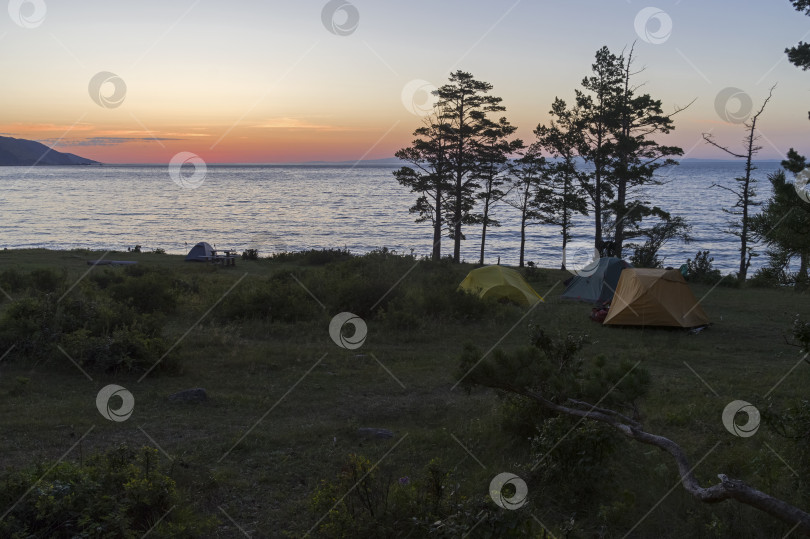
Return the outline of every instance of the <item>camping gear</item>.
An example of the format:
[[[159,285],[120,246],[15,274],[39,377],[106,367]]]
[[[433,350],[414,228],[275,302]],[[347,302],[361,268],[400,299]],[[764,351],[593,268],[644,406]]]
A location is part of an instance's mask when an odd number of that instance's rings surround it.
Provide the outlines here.
[[[596,307],[592,309],[590,316],[591,320],[599,323],[603,323],[608,313],[608,309],[604,307]]]
[[[185,259],[185,261],[194,261],[205,262],[210,260],[213,255],[212,253],[213,249],[212,249],[211,245],[206,242],[199,242],[190,250]]]
[[[543,299],[524,279],[518,271],[501,266],[494,265],[481,267],[471,271],[459,285],[459,289],[478,294],[481,298],[504,299],[523,305],[532,306]]]
[[[627,268],[632,268],[632,265],[616,257],[603,257],[598,260],[598,264],[593,273],[577,275],[571,280],[560,298],[571,299],[602,304],[609,303],[612,299],[622,271]]]
[[[622,271],[614,297],[604,324],[611,325],[666,326],[690,328],[709,324],[708,317],[699,304],[679,270],[629,268]]]

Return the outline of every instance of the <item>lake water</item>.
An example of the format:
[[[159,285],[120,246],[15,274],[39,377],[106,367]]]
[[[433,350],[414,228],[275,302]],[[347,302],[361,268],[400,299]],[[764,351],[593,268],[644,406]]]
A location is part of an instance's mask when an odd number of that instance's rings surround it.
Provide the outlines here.
[[[197,241],[206,241],[221,248],[258,248],[262,255],[277,251],[344,247],[358,254],[382,247],[406,253],[429,254],[432,248],[432,229],[429,223],[416,224],[408,209],[416,198],[393,179],[393,167],[267,166],[209,166],[203,183],[197,189],[185,189],[172,182],[167,167],[139,166],[104,166],[96,167],[0,167],[0,247],[17,248],[42,247],[52,249],[87,248],[98,250],[123,250],[138,244],[145,250],[162,248],[171,253],[185,253]],[[710,250],[716,266],[728,272],[735,269],[738,259],[736,238],[722,232],[728,216],[721,209],[733,204],[733,194],[710,186],[715,183],[732,187],[734,177],[742,173],[742,162],[686,162],[660,175],[668,184],[649,191],[649,200],[675,215],[683,216],[692,226],[693,244],[670,243],[662,250],[667,265],[678,266],[699,250]],[[519,243],[518,212],[504,203],[494,208],[493,215],[503,226],[488,229],[487,263],[517,264]],[[545,267],[559,267],[561,252],[558,228],[538,225],[529,228],[525,258]],[[461,255],[468,261],[477,261],[480,237],[478,226],[467,226]],[[759,201],[770,197],[771,189],[765,175],[779,168],[777,162],[762,162],[757,171]],[[587,253],[593,233],[591,221],[587,218],[578,220],[575,245]],[[443,253],[453,252],[450,240],[444,240]],[[761,265],[763,256],[751,266]]]

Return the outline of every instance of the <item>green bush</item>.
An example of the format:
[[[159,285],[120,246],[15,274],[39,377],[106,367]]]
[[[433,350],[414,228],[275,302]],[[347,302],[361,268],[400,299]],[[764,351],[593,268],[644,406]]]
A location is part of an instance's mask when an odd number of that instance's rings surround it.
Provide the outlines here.
[[[216,523],[213,518],[195,514],[178,490],[169,470],[163,465],[156,449],[144,447],[137,451],[125,446],[120,446],[115,449],[92,457],[83,465],[67,462],[55,464],[42,463],[30,469],[5,473],[0,476],[0,507],[12,508],[0,523],[0,536],[12,538],[46,537],[63,538],[92,537],[113,537],[132,538],[141,537],[148,532],[155,537],[197,537],[213,531]]]
[[[232,321],[258,319],[274,322],[292,323],[314,319],[323,312],[319,305],[296,281],[290,273],[283,272],[266,279],[247,283],[233,290],[229,295],[225,297],[215,311],[214,316],[221,321]]]
[[[537,472],[541,488],[554,489],[555,503],[581,505],[594,501],[598,494],[604,492],[612,479],[610,460],[620,441],[617,434],[607,426],[591,421],[584,421],[564,416],[547,418],[539,428],[539,432],[532,440],[532,451],[534,462],[540,462]],[[585,480],[571,480],[578,477]]]
[[[296,263],[304,265],[324,265],[331,262],[350,260],[352,256],[348,249],[311,249],[311,250],[296,252],[288,252],[274,253],[270,258],[275,261],[286,263]]]
[[[8,306],[0,315],[0,347],[7,349],[15,346],[8,359],[19,358],[36,361],[50,356],[63,362],[62,350],[84,368],[107,372],[125,371],[130,372],[144,371],[153,365],[169,347],[162,334],[165,313],[172,310],[176,303],[169,281],[158,274],[144,272],[143,277],[119,276],[103,273],[101,278],[80,283],[64,298],[56,294],[33,291]],[[40,285],[54,282],[51,275],[40,273],[34,278]],[[163,362],[161,369],[173,369],[172,362]]]
[[[687,280],[709,284],[715,284],[721,277],[721,272],[713,267],[714,258],[709,256],[709,250],[698,251],[694,259],[688,259],[686,264],[687,266]]]
[[[115,300],[132,305],[140,313],[152,313],[157,311],[167,314],[173,312],[176,308],[177,302],[175,294],[171,286],[171,280],[161,272],[149,272],[134,276],[130,276],[109,287],[109,293]]]
[[[15,292],[24,290],[28,282],[28,277],[15,268],[10,268],[0,272],[0,287],[1,287],[8,292]]]
[[[367,457],[351,454],[335,480],[322,480],[310,500],[310,509],[313,519],[322,519],[317,526],[317,537],[339,538],[354,537],[430,537],[453,538],[466,536],[475,528],[475,537],[499,538],[504,537],[527,537],[539,531],[528,511],[510,511],[499,509],[486,494],[486,487],[468,497],[461,493],[459,484],[450,471],[435,458],[413,477],[381,471]]]

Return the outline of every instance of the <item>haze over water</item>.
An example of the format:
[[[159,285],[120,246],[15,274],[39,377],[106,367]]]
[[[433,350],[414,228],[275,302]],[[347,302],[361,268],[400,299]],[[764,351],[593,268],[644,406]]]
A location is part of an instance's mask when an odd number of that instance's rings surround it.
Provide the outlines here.
[[[431,252],[432,230],[428,223],[417,224],[408,210],[416,198],[393,179],[393,167],[275,166],[210,166],[204,182],[198,189],[183,189],[172,182],[165,167],[39,167],[31,170],[21,167],[0,167],[0,187],[4,195],[0,203],[0,247],[12,248],[124,250],[139,244],[144,251],[161,248],[170,253],[183,254],[197,241],[206,241],[221,248],[258,248],[262,256],[285,250],[346,248],[357,254],[383,247],[422,256]],[[692,223],[695,241],[688,245],[673,241],[664,248],[665,264],[677,267],[700,250],[709,249],[718,268],[733,272],[738,259],[736,238],[722,232],[727,216],[720,208],[731,206],[734,196],[722,189],[709,187],[715,182],[730,186],[743,167],[737,162],[686,162],[663,173],[667,186],[651,188],[652,202]],[[519,252],[518,211],[501,202],[492,214],[503,226],[488,230],[486,263],[517,264]],[[562,256],[559,228],[536,224],[528,229],[526,259],[544,267],[558,267]],[[466,226],[461,256],[470,262],[478,260],[480,227]],[[575,232],[581,252],[570,256],[588,256],[593,234],[591,218],[580,218]],[[779,167],[777,162],[761,162],[755,175],[760,179],[758,198],[765,201],[771,191],[766,175]],[[449,238],[444,244],[443,254],[452,252]]]

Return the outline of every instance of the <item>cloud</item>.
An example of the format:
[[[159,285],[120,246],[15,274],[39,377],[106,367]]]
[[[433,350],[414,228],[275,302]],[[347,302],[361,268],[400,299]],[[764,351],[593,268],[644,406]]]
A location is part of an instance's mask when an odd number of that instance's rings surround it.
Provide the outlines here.
[[[342,128],[334,126],[309,123],[308,121],[296,118],[282,117],[280,118],[273,118],[252,127],[260,129],[280,129],[303,130],[339,131],[345,130]]]
[[[84,139],[63,140],[55,139],[41,139],[37,141],[47,145],[51,145],[55,144],[62,147],[87,147],[110,146],[139,142],[172,141],[183,140],[176,138],[163,138],[141,137],[92,137]]]

